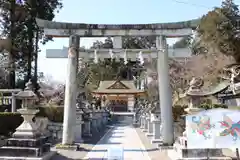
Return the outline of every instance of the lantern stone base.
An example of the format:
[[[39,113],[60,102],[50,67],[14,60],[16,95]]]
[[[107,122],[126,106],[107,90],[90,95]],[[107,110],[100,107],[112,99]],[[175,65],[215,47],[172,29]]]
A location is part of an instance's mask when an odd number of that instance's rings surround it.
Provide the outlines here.
[[[33,109],[29,109],[26,108],[18,110],[22,115],[24,119],[23,123],[17,128],[15,133],[13,133],[12,138],[7,139],[5,144],[1,147],[0,148],[0,159],[9,160],[7,159],[23,160],[30,159],[32,160],[37,159],[35,160],[50,159],[54,154],[55,153],[50,151],[51,145],[49,142],[50,138],[51,137],[44,135],[40,135],[42,134],[38,132],[37,128],[39,128],[40,127],[36,125],[36,123],[32,121],[33,118],[38,111],[39,110]]]
[[[153,144],[155,144],[162,143],[162,139],[152,139],[151,142]]]
[[[153,133],[146,133],[146,136],[149,137],[153,137],[154,136]]]
[[[34,160],[32,159],[40,160],[45,159],[43,160],[50,159],[55,153],[56,152],[51,152],[50,149],[51,146],[49,142],[49,137],[45,136],[38,136],[40,137],[30,138],[15,138],[15,137],[7,139],[6,142],[4,146],[0,147],[0,159],[8,160],[9,159],[15,159],[22,160],[29,159]]]

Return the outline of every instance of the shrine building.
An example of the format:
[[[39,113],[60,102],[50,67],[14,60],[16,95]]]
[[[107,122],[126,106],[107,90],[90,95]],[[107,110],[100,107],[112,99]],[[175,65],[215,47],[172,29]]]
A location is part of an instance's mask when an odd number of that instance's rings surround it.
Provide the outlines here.
[[[134,83],[134,81],[126,81],[116,80],[114,81],[100,81],[99,86],[97,89],[92,91],[92,94],[96,97],[97,97],[101,98],[102,102],[102,106],[107,106],[114,112],[124,112],[133,111],[136,97],[143,96],[147,95],[145,94],[147,93],[143,90],[137,89]]]

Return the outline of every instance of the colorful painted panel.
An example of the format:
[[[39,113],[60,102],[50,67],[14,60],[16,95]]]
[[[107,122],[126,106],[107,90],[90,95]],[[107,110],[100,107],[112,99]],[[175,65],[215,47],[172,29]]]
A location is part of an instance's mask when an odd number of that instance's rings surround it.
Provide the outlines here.
[[[188,115],[186,118],[187,145],[188,148],[239,148],[240,146],[240,112],[238,111],[231,110],[225,109],[213,109],[211,110],[203,111],[197,114],[193,115]]]

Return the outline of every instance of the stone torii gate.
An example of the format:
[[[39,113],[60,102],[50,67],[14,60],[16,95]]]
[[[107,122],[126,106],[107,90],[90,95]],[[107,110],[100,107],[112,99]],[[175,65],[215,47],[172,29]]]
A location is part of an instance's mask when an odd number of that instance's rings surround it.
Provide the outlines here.
[[[162,140],[163,144],[168,145],[172,145],[174,140],[172,112],[172,98],[170,85],[169,78],[169,73],[168,58],[166,37],[181,37],[193,34],[191,31],[197,27],[197,20],[187,21],[183,22],[155,24],[149,24],[129,25],[125,24],[121,25],[89,24],[79,23],[74,23],[54,22],[40,19],[36,19],[37,23],[39,27],[44,29],[44,33],[48,36],[59,37],[69,37],[68,63],[65,93],[64,115],[63,130],[63,135],[62,144],[72,144],[74,141],[74,131],[76,111],[76,77],[78,62],[80,37],[114,37],[114,45],[116,49],[122,49],[122,37],[127,36],[156,36],[156,47],[155,51],[158,55],[158,69],[160,105],[162,125]]]

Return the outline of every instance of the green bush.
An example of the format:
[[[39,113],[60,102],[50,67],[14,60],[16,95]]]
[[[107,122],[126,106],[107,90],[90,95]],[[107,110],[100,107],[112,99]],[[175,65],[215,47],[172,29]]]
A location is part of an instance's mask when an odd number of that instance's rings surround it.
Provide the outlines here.
[[[228,108],[228,106],[224,104],[212,104],[212,108]]]
[[[202,104],[198,107],[200,108],[204,108],[203,109],[207,110],[212,108],[212,105],[210,104]]]
[[[23,117],[22,119],[21,114],[17,113],[5,112],[0,112],[0,135],[2,135],[6,136],[10,134],[11,133],[15,132],[15,130],[23,121]]]
[[[228,106],[224,104],[202,104],[201,103],[200,108],[206,109],[205,110],[217,108],[228,108]]]
[[[63,122],[64,107],[39,107],[39,109],[38,107],[39,111],[36,116],[39,117],[47,117],[50,121],[55,122]]]
[[[9,134],[15,132],[15,129],[23,122],[23,118],[22,118],[20,113],[2,112],[0,112],[0,135],[8,136]],[[63,116],[64,108],[62,107],[39,107],[39,113],[37,113],[36,117],[47,117],[50,121],[55,122],[63,122]]]

